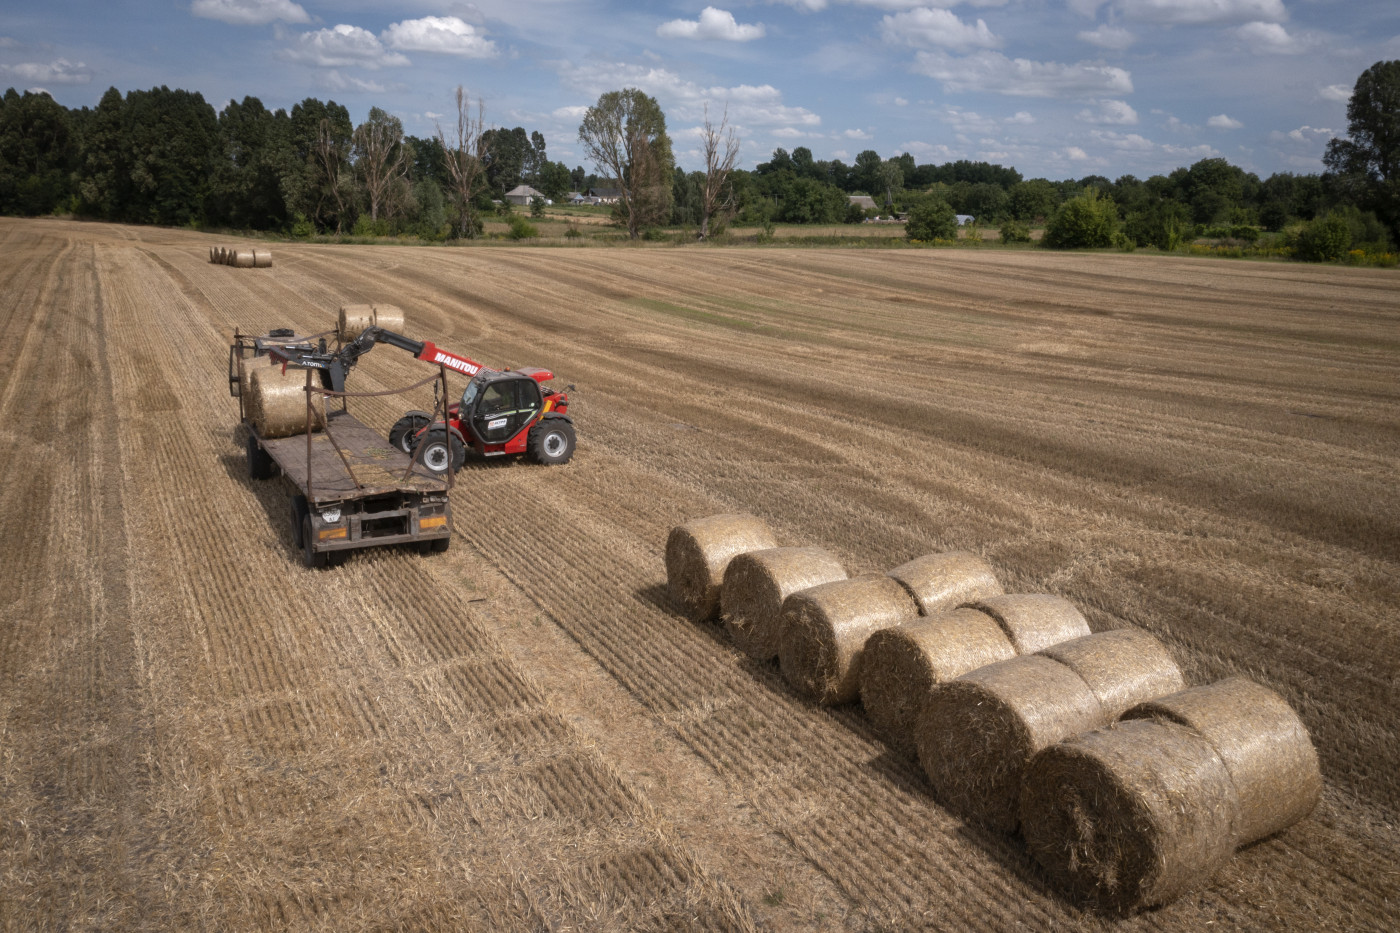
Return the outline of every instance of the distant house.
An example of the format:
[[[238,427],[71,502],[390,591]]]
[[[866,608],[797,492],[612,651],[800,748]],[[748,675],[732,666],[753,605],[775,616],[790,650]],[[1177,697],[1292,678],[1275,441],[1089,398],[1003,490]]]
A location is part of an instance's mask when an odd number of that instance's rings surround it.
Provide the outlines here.
[[[587,196],[580,192],[576,191],[570,191],[565,197],[565,202],[572,204],[582,204],[587,203]]]
[[[865,210],[876,210],[877,206],[875,201],[872,196],[858,195],[851,195],[848,202]]]
[[[955,216],[959,226],[967,225],[972,223],[976,218],[972,215],[957,214]]]
[[[544,195],[532,187],[522,184],[507,192],[505,196],[505,200],[510,203],[516,205],[529,205],[533,198],[538,197],[545,201]]]
[[[591,203],[600,204],[618,204],[624,194],[621,189],[615,188],[591,188],[588,193],[593,199]]]

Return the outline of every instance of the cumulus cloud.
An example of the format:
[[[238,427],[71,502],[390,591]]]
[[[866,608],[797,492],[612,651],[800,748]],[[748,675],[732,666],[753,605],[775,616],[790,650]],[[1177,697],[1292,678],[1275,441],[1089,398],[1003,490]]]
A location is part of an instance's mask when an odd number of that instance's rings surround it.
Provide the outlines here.
[[[1168,25],[1182,25],[1229,24],[1251,22],[1282,22],[1289,18],[1282,0],[1115,0],[1114,6],[1126,19]]]
[[[1034,117],[1027,111],[1019,111],[1012,116],[1006,119],[1005,123],[1009,125],[1030,125],[1036,122]]]
[[[946,90],[956,92],[971,90],[1017,96],[1049,98],[1090,96],[1100,94],[1122,95],[1132,93],[1133,87],[1130,73],[1120,68],[1087,62],[1069,64],[1009,58],[999,52],[983,51],[960,59],[939,51],[919,51],[913,66],[914,71],[940,81]]]
[[[1207,126],[1212,128],[1229,130],[1238,129],[1243,127],[1243,123],[1225,114],[1220,114],[1209,117],[1207,121]]]
[[[342,74],[339,70],[332,69],[321,75],[321,81],[327,88],[337,91],[351,90],[366,93],[380,94],[386,92],[386,87],[382,83]]]
[[[881,32],[885,41],[920,47],[936,46],[962,51],[974,48],[996,48],[1002,46],[1002,40],[990,31],[984,20],[978,19],[975,25],[966,24],[948,10],[920,8],[887,16],[882,19]]]
[[[1333,84],[1319,89],[1319,97],[1324,100],[1344,103],[1349,101],[1353,92],[1353,86],[1342,84]]]
[[[663,38],[672,38],[744,42],[762,38],[765,34],[765,27],[761,24],[739,24],[731,12],[707,6],[696,20],[677,19],[657,26],[656,34]]]
[[[1328,141],[1336,135],[1334,130],[1325,128],[1316,128],[1305,125],[1287,132],[1275,131],[1269,135],[1272,140],[1278,142],[1289,142],[1305,144],[1315,144]]]
[[[1069,146],[1064,149],[1063,156],[1071,161],[1086,161],[1090,158],[1085,150],[1076,146]]]
[[[456,16],[437,17],[428,16],[420,19],[402,21],[390,25],[382,35],[385,44],[394,49],[455,55],[466,58],[491,58],[497,55],[495,43],[487,39],[472,26]]]
[[[374,34],[362,28],[343,24],[334,27],[301,34],[293,46],[283,51],[283,56],[289,60],[329,68],[356,66],[374,69],[385,67],[409,65],[409,59],[402,54],[388,51]]]
[[[867,140],[873,138],[870,134],[864,130],[860,129],[849,129],[844,131],[842,135],[844,138],[858,140]]]
[[[712,107],[727,103],[732,124],[772,127],[784,126],[813,127],[821,125],[821,118],[806,108],[784,105],[781,92],[771,85],[704,86],[684,79],[665,68],[623,64],[591,62],[583,65],[563,64],[558,71],[565,84],[593,98],[607,91],[622,87],[635,87],[659,99],[668,115],[675,109],[679,120],[701,119],[705,102],[712,102]]]
[[[93,73],[83,62],[72,62],[66,59],[60,58],[47,63],[22,63],[11,65],[0,65],[0,72],[30,81],[62,85],[75,85],[88,84],[92,79]]]
[[[1118,100],[1097,100],[1091,102],[1095,108],[1082,110],[1078,116],[1081,121],[1096,124],[1119,125],[1136,125],[1139,121],[1139,117],[1136,111],[1124,101]]]
[[[1124,28],[1107,24],[1102,24],[1096,30],[1078,32],[1078,39],[1102,48],[1120,51],[1125,50],[1136,42],[1136,35]]]
[[[198,17],[208,18],[236,25],[265,25],[279,21],[291,23],[310,23],[310,17],[300,5],[289,0],[194,0],[190,7],[191,14]]]
[[[1283,26],[1277,23],[1251,22],[1239,27],[1236,32],[1253,51],[1263,53],[1286,54],[1298,54],[1305,50],[1307,44],[1305,40],[1289,34]]]
[[[946,8],[964,4],[975,7],[1003,7],[1009,0],[769,0],[809,12],[821,11],[832,5],[847,5],[897,11],[933,7]]]

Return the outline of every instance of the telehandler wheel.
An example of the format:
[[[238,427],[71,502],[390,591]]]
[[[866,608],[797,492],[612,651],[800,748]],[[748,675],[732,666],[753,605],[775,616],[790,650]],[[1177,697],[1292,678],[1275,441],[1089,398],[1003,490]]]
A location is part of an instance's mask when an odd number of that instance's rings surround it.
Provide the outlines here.
[[[531,429],[528,439],[528,449],[531,456],[536,462],[545,465],[557,465],[567,463],[573,455],[576,444],[576,435],[572,425],[566,421],[555,418],[542,421]]]
[[[411,456],[414,450],[418,432],[428,425],[432,419],[428,416],[417,412],[409,412],[399,419],[391,428],[389,435],[389,440],[393,446]]]
[[[457,436],[442,429],[437,429],[430,432],[425,439],[420,461],[428,470],[441,475],[450,469],[454,473],[461,468],[465,460],[465,448],[462,442]]]
[[[275,475],[277,468],[276,462],[272,458],[261,446],[251,432],[246,437],[246,451],[249,473],[251,479],[262,480],[268,479]]]

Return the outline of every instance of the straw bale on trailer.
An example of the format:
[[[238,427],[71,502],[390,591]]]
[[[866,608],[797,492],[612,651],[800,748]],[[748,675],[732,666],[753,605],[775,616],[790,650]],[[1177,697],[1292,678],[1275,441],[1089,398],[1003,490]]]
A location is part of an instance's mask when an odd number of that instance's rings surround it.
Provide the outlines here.
[[[971,601],[965,604],[994,618],[1003,628],[1019,655],[1030,654],[1057,643],[1090,634],[1087,622],[1077,608],[1063,598],[1046,594],[1007,594]]]
[[[281,438],[305,433],[307,422],[306,370],[292,367],[269,366],[252,368],[249,379],[249,394],[246,411],[259,434],[266,438]],[[313,395],[312,416],[312,431],[320,430],[323,426],[321,398]]]
[[[991,567],[984,559],[967,552],[954,551],[926,555],[910,561],[890,571],[889,575],[904,585],[919,603],[921,614],[929,615],[953,609],[968,602],[1005,593]]]
[[[1317,754],[1304,723],[1281,695],[1244,677],[1233,677],[1213,684],[1192,688],[1142,703],[1126,713],[1128,719],[1148,718],[1180,723],[1198,732],[1220,754],[1240,800],[1241,818],[1236,845],[1246,845],[1287,828],[1310,814],[1320,799],[1322,785]]]
[[[757,660],[768,660],[778,655],[780,641],[780,615],[784,600],[792,594],[824,583],[846,579],[847,574],[837,559],[826,550],[818,547],[778,547],[736,555],[725,570],[721,590],[722,615],[733,644]]]
[[[367,327],[376,326],[393,331],[403,331],[405,320],[404,312],[398,306],[390,305],[351,304],[340,307],[338,327],[341,340],[350,340],[358,336]]]
[[[952,809],[1006,832],[1016,829],[1023,768],[1037,752],[1068,737],[1100,727],[1110,721],[1085,681],[1067,666],[1041,655],[1028,655],[985,666],[935,688],[921,712],[915,734],[920,761],[938,799]]]
[[[779,625],[780,635],[779,657],[782,675],[799,694],[826,706],[852,701],[859,696],[862,657],[867,639],[880,630],[901,626],[918,618],[918,603],[899,582],[886,575],[875,574],[826,583],[792,594],[783,603]]]
[[[1039,753],[1028,766],[1020,798],[1021,824],[1027,847],[1056,885],[1078,900],[1121,911],[1164,904],[1204,883],[1233,854],[1241,806],[1225,763],[1210,742],[1189,727],[1165,720],[1132,720],[1070,738]]]
[[[672,528],[666,543],[665,560],[669,590],[673,598],[683,606],[687,616],[694,621],[710,620],[718,614],[724,573],[733,557],[751,551],[775,548],[778,543],[766,523],[751,514],[720,514],[692,520]]]
[[[272,264],[272,259],[271,252],[266,249],[256,249],[253,251],[254,257],[254,268],[270,268]]]
[[[1177,664],[1160,641],[1147,632],[1137,629],[1121,629],[1088,635],[1044,648],[1040,653],[1068,666],[1085,681],[1109,718],[1116,718],[1138,703],[1180,691],[1186,685]]]
[[[917,619],[903,626],[878,631],[868,638],[861,663],[861,701],[872,725],[894,750],[911,755],[917,752],[915,733],[919,715],[934,687],[978,668],[1016,656],[1011,642],[997,622],[982,612],[965,608]]]

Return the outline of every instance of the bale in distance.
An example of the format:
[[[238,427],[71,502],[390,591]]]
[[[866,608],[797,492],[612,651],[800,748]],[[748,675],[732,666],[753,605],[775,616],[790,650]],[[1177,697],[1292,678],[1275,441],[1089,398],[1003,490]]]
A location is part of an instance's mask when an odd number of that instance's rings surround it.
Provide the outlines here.
[[[1016,656],[1013,646],[999,625],[990,617],[973,609],[959,609],[917,619],[903,626],[876,631],[867,641],[861,663],[861,700],[870,722],[892,749],[910,756],[917,754],[915,735],[919,714],[935,686],[984,666]]]
[[[725,570],[721,590],[721,610],[726,627],[735,646],[757,660],[768,660],[778,655],[780,642],[780,616],[784,600],[793,593],[825,583],[848,578],[845,570],[833,555],[820,547],[779,547],[736,555]]]
[[[269,439],[305,434],[307,423],[306,370],[292,367],[269,366],[252,368],[249,380],[249,417],[260,436]],[[312,431],[320,430],[324,425],[320,397],[313,397]]]
[[[342,340],[351,340],[358,336],[367,327],[376,326],[393,331],[403,331],[405,316],[401,309],[393,305],[345,304],[340,308],[338,326],[339,335]]]
[[[241,249],[234,253],[232,264],[238,268],[252,268],[254,265],[254,251]]]
[[[1114,910],[1125,911],[1165,904],[1192,889],[1203,885],[1233,853],[1241,807],[1227,768],[1211,743],[1189,727],[1165,720],[1133,720],[1070,738],[1039,753],[1028,765],[1020,798],[1021,824],[1027,847],[1055,885],[1076,899]]]
[[[1067,666],[1082,678],[1094,694],[1108,718],[1116,719],[1134,705],[1181,690],[1185,685],[1180,669],[1160,641],[1147,632],[1136,629],[1121,629],[1088,635],[1046,647],[1040,653]]]
[[[751,514],[720,514],[692,520],[674,527],[668,536],[665,553],[668,587],[673,598],[682,605],[688,618],[698,623],[718,616],[724,573],[733,557],[751,551],[777,548],[776,539],[766,523]]]
[[[1278,693],[1243,677],[1233,677],[1208,685],[1195,687],[1145,702],[1128,711],[1125,718],[1174,722],[1193,729],[1209,742],[1224,762],[1240,802],[1241,814],[1236,845],[1243,846],[1281,831],[1310,815],[1320,799],[1322,783],[1317,755],[1304,722]]]
[[[272,264],[272,260],[271,251],[264,249],[256,249],[253,251],[254,259],[254,268],[270,268]]]
[[[1039,751],[1073,735],[1099,728],[1110,721],[1087,684],[1071,668],[1043,655],[1029,655],[987,665],[934,688],[921,712],[916,731],[919,759],[938,799],[956,812],[1008,832],[1016,829],[1022,774],[1027,763]]]
[[[910,561],[890,571],[889,575],[904,585],[919,603],[921,614],[930,615],[950,610],[969,602],[987,597],[1002,595],[1004,591],[989,564],[981,558],[968,552],[954,551],[926,555]]]
[[[970,601],[966,605],[990,616],[998,622],[1011,640],[1018,655],[1032,654],[1054,644],[1090,634],[1088,623],[1076,607],[1063,598],[1047,594],[1007,594]]]
[[[917,602],[897,580],[885,575],[874,574],[826,583],[791,594],[783,603],[779,624],[780,636],[779,656],[782,675],[798,693],[825,706],[853,701],[859,695],[863,650],[871,635],[884,629],[901,626],[919,618]]]
[[[209,261],[213,264],[216,260],[216,247],[212,246],[209,249]]]

